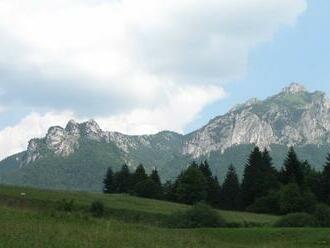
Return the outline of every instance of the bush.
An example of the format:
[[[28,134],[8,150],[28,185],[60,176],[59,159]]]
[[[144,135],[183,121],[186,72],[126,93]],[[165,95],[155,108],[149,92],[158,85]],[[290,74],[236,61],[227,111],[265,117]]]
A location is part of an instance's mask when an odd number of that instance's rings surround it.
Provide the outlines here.
[[[284,216],[278,221],[275,224],[276,227],[313,227],[317,226],[317,220],[312,215],[305,213],[293,213]]]
[[[172,214],[169,218],[169,226],[173,228],[192,228],[213,227],[223,227],[227,224],[225,222],[217,212],[217,211],[205,204],[199,203],[184,212],[179,212]]]
[[[95,217],[102,217],[104,215],[105,209],[104,204],[102,202],[98,201],[93,201],[95,202],[92,202],[89,210],[91,214]]]
[[[289,184],[285,186],[280,190],[280,213],[285,214],[299,212],[307,212],[311,213],[315,211],[314,210],[316,203],[316,197],[309,191],[305,192],[301,192],[297,184]]]
[[[272,192],[267,195],[256,199],[255,203],[248,207],[247,210],[247,211],[251,212],[260,213],[274,214],[278,214],[280,210],[279,201],[279,193],[277,192]]]
[[[324,204],[319,204],[321,205],[317,205],[315,209],[314,216],[317,221],[319,225],[319,226],[324,227],[330,227],[330,207]]]
[[[56,208],[58,211],[71,212],[73,211],[74,207],[74,201],[73,199],[69,200],[63,199],[59,201],[55,204],[57,205]]]
[[[160,186],[153,181],[153,180],[148,178],[148,179],[142,181],[136,184],[134,188],[135,195],[140,196],[138,197],[152,198],[156,198],[154,199],[160,198],[162,191],[161,186]]]

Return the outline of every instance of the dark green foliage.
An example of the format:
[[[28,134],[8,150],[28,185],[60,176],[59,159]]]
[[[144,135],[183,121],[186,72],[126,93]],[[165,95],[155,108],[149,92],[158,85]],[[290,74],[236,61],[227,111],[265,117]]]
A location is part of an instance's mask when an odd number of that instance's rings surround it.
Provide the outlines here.
[[[330,205],[330,152],[327,157],[327,160],[322,173],[321,176],[320,184],[321,188],[320,197],[321,201],[325,203]]]
[[[202,161],[199,167],[200,170],[204,176],[207,182],[207,196],[206,200],[210,205],[215,206],[219,206],[220,188],[220,186],[217,178],[213,176],[208,163],[206,159],[203,163]]]
[[[248,161],[245,167],[244,175],[242,183],[241,191],[242,207],[245,208],[253,204],[256,198],[260,197],[266,194],[268,190],[264,187],[266,180],[263,165],[263,157],[258,147],[256,147],[252,152],[249,157]]]
[[[296,183],[300,188],[304,187],[304,174],[302,165],[300,161],[299,161],[295,151],[293,147],[290,147],[287,157],[284,163],[284,166],[281,171],[280,176],[281,181],[283,184]]]
[[[94,217],[98,217],[98,218],[103,216],[105,211],[105,209],[104,204],[100,201],[93,201],[90,206],[89,211]]]
[[[317,221],[320,227],[330,227],[330,208],[328,205],[322,204],[320,204],[315,207],[315,209],[314,214],[313,214]]]
[[[281,213],[280,212],[280,196],[279,192],[275,191],[273,192],[271,192],[265,196],[256,199],[256,200],[252,205],[247,208],[248,211],[258,213],[277,214]]]
[[[128,193],[130,190],[130,186],[131,186],[130,182],[131,177],[128,166],[125,164],[124,164],[119,172],[117,172],[114,176],[115,188],[115,192],[118,193]]]
[[[310,190],[320,201],[322,197],[322,185],[321,181],[322,177],[321,176],[321,172],[317,171],[313,168],[311,166],[308,161],[304,161],[302,164],[303,171],[304,175],[304,189],[306,190]]]
[[[160,199],[161,197],[162,191],[161,187],[150,178],[148,178],[138,183],[134,186],[134,192],[136,196],[148,198]]]
[[[167,181],[163,186],[163,198],[168,201],[174,201],[172,202],[176,201],[176,197],[175,190],[176,190],[175,183],[174,185],[171,181]]]
[[[108,168],[106,175],[103,181],[103,186],[104,184],[103,191],[105,193],[114,193],[115,191],[114,172],[113,174],[112,168]]]
[[[318,226],[317,220],[311,215],[306,213],[292,213],[281,217],[281,219],[280,220],[276,222],[275,226],[278,227],[314,227]]]
[[[238,210],[240,207],[240,198],[239,200],[240,194],[240,187],[238,177],[234,168],[233,165],[230,165],[224,182],[221,189],[220,198],[220,205],[222,209]]]
[[[151,175],[150,174],[150,179],[159,186],[161,186],[161,180],[158,173],[157,169],[153,169]]]
[[[74,200],[72,199],[70,200],[64,199],[61,200],[56,203],[56,208],[58,211],[71,212],[74,210]]]
[[[316,199],[315,197],[310,191],[302,192],[299,188],[297,184],[292,183],[287,185],[283,186],[280,192],[280,203],[279,201],[280,209],[280,213],[283,214],[291,213],[296,212],[313,212],[316,203]]]
[[[131,188],[134,189],[135,185],[147,179],[148,177],[142,164],[140,164],[136,169],[134,173],[131,176],[130,180]]]
[[[278,178],[278,173],[273,165],[272,158],[270,155],[269,151],[266,149],[262,152],[262,164],[263,162],[262,168],[264,180],[263,184],[264,190],[264,192],[269,193],[267,192],[273,191],[278,189],[280,185]]]
[[[202,173],[196,163],[194,163],[188,167],[188,169],[181,173],[177,179],[175,189],[176,201],[188,204],[192,204],[198,202],[207,200],[207,181]]]
[[[224,227],[226,224],[223,218],[213,209],[207,205],[201,203],[197,203],[189,209],[184,212],[179,212],[172,214],[169,218],[169,226],[173,228],[193,228],[214,227]]]

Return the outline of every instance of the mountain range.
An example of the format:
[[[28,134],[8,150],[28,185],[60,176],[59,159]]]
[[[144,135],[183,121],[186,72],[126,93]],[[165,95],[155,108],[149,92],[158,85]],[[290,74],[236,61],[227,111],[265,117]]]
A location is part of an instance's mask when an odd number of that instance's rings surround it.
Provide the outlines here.
[[[152,135],[127,135],[116,132],[107,132],[102,130],[94,120],[78,123],[73,120],[69,121],[65,128],[57,126],[50,128],[44,138],[31,140],[28,145],[27,150],[7,158],[0,162],[0,184],[6,184],[25,185],[46,188],[72,190],[100,191],[102,187],[102,180],[108,166],[117,171],[123,163],[127,163],[132,170],[141,162],[149,172],[156,166],[163,180],[172,179],[193,160],[208,160],[214,173],[222,180],[228,167],[232,162],[241,176],[248,155],[255,145],[269,149],[274,159],[274,165],[280,169],[289,146],[294,146],[302,160],[307,160],[316,168],[320,169],[323,165],[327,153],[330,149],[330,101],[324,92],[308,92],[301,84],[293,83],[279,93],[264,100],[252,99],[229,110],[226,114],[216,117],[203,127],[191,133],[184,135],[169,131],[165,131]]]

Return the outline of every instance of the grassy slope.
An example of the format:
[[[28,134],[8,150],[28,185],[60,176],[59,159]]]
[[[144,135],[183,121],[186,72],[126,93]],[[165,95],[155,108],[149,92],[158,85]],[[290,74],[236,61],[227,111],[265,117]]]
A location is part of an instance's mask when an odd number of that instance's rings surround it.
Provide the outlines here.
[[[32,205],[40,208],[49,204],[54,203],[60,200],[65,199],[69,200],[73,199],[77,207],[86,209],[93,201],[98,200],[102,201],[107,209],[114,211],[116,210],[122,213],[134,212],[157,217],[165,216],[174,212],[188,208],[186,205],[173,203],[162,201],[141,198],[125,195],[106,195],[99,193],[75,192],[51,191],[20,187],[0,186],[0,204],[1,201],[7,205],[11,203],[12,199],[16,199],[20,205],[27,206],[32,206],[28,203],[33,203]],[[276,216],[240,212],[226,211],[218,211],[228,222],[235,223],[250,222],[262,224],[271,224],[277,220]],[[19,194],[23,191],[27,195],[23,197]]]
[[[141,222],[137,218],[136,223],[129,223],[113,217],[111,215],[104,219],[95,219],[85,215],[60,213],[50,213],[42,210],[46,209],[55,202],[62,199],[74,199],[76,207],[87,208],[92,201],[98,199],[103,201],[108,209],[122,211],[123,216],[129,214],[131,210],[156,217],[170,214],[175,211],[188,208],[184,205],[144,199],[123,195],[105,195],[94,193],[48,191],[26,188],[0,186],[0,247],[138,247],[208,247],[237,248],[252,247],[283,248],[300,247],[304,248],[323,247],[330,247],[330,229],[296,229],[256,228],[204,229],[188,230],[170,229],[154,226]],[[229,222],[247,222],[273,223],[278,217],[226,211],[219,211]],[[21,192],[27,193],[25,197],[21,196]],[[36,209],[41,210],[37,213]]]
[[[285,248],[298,247],[302,248],[327,247],[330,245],[330,229],[270,229],[266,228],[236,229],[208,229],[182,230],[168,229],[141,225],[124,223],[114,220],[104,220],[72,218],[62,218],[46,216],[27,211],[16,210],[0,207],[0,220],[1,224],[0,243],[2,247],[133,247],[137,248],[142,247],[206,247],[239,248],[250,247]]]

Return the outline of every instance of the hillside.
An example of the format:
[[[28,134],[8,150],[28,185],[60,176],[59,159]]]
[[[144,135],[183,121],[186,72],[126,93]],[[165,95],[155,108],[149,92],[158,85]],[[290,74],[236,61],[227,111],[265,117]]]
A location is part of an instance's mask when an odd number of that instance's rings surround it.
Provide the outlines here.
[[[94,120],[81,123],[70,121],[65,128],[59,127],[51,127],[44,138],[31,140],[26,151],[8,158],[0,162],[0,183],[8,184],[34,186],[45,188],[94,191],[101,191],[103,175],[110,165],[115,171],[125,162],[133,169],[141,162],[149,172],[156,166],[163,180],[172,179],[193,160],[208,159],[215,174],[222,180],[229,165],[233,163],[241,176],[248,155],[255,145],[270,149],[276,167],[280,168],[285,157],[288,146],[294,146],[301,160],[308,160],[315,168],[322,168],[327,153],[330,149],[330,101],[323,92],[307,92],[303,86],[296,84],[292,84],[279,93],[264,100],[253,99],[243,104],[236,106],[224,115],[214,118],[206,125],[200,129],[187,135],[183,135],[167,131],[152,135],[132,136],[114,132],[103,131]]]
[[[0,242],[3,247],[108,247],[216,247],[230,248],[235,247],[296,247],[310,248],[317,247],[325,247],[330,244],[329,229],[308,228],[304,229],[284,229],[264,227],[258,228],[179,229],[169,229],[162,226],[159,220],[175,211],[189,208],[185,205],[145,199],[122,195],[104,195],[97,193],[63,192],[59,191],[49,191],[26,188],[0,186],[0,217],[1,225]],[[278,217],[237,212],[218,211],[226,220],[233,223],[258,223],[264,225],[271,225]],[[90,203],[96,199],[101,201],[105,204],[107,215],[103,218],[94,218],[85,213]],[[61,212],[56,210],[56,204],[64,199],[74,201],[74,212]]]

